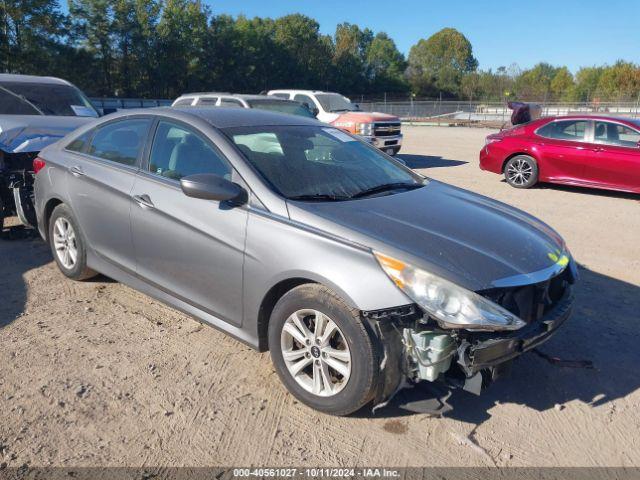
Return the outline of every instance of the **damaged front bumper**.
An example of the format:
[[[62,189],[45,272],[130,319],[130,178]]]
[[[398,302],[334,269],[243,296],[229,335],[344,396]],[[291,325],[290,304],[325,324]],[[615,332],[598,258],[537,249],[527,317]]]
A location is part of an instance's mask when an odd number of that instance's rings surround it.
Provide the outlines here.
[[[477,394],[493,380],[497,379],[504,371],[504,364],[526,352],[535,348],[550,339],[571,315],[573,300],[571,288],[567,287],[563,297],[555,304],[553,308],[539,319],[516,331],[498,334],[493,332],[471,333],[459,340],[456,354],[457,362],[465,376],[463,388]]]
[[[385,353],[381,371],[383,377],[374,401],[375,406],[388,402],[393,395],[406,385],[423,381],[442,381],[451,386],[460,388],[478,394],[492,382],[508,371],[511,360],[545,342],[555,334],[572,313],[573,297],[571,286],[567,285],[562,297],[542,316],[516,331],[496,332],[449,331],[437,328],[429,330],[425,324],[420,330],[415,326],[421,324],[421,310],[416,306],[400,307],[389,311],[363,312],[364,316],[374,325]]]

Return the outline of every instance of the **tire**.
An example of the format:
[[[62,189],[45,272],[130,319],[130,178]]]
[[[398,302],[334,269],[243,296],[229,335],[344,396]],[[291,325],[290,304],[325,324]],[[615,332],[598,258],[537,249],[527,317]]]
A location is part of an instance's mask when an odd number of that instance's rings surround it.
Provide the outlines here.
[[[63,274],[69,278],[76,280],[85,280],[98,274],[86,266],[86,243],[76,220],[69,207],[61,203],[54,209],[49,220],[49,242],[53,256],[59,268]]]
[[[269,349],[274,366],[285,387],[301,402],[312,408],[325,413],[340,416],[352,413],[360,409],[372,399],[378,379],[378,349],[360,316],[358,310],[350,308],[339,296],[329,289],[318,284],[305,284],[290,290],[277,302],[270,319],[268,334]],[[310,345],[304,345],[301,340],[306,338],[299,327],[293,329],[303,336],[296,340],[290,332],[296,323],[295,318],[305,324]],[[320,343],[316,344],[315,326],[318,316],[319,311],[325,334],[333,333],[323,338],[320,334]],[[296,369],[304,364],[299,362],[307,362],[295,379],[291,369]],[[288,353],[287,362],[284,351]]]
[[[530,188],[535,185],[538,181],[539,170],[535,159],[527,155],[516,155],[507,161],[504,170],[504,174],[506,182],[513,187],[523,189]]]

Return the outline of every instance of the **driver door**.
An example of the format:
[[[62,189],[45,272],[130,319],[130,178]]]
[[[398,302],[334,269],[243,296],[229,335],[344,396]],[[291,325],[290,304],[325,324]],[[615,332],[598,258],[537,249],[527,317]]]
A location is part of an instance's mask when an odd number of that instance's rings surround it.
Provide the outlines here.
[[[138,275],[152,285],[201,310],[239,327],[242,317],[242,272],[247,216],[247,209],[239,207],[234,208],[222,202],[187,197],[181,190],[179,180],[184,176],[200,173],[212,173],[231,179],[233,174],[232,167],[216,147],[205,135],[185,124],[172,120],[160,120],[157,124],[148,162],[136,177],[132,192],[132,232]]]

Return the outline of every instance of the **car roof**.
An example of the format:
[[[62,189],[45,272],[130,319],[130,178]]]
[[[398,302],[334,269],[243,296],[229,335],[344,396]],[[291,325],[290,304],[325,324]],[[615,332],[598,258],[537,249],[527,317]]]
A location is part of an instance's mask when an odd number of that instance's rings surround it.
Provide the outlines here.
[[[270,90],[269,93],[291,93],[298,94],[296,93],[309,94],[334,94],[341,95],[341,94],[334,92],[315,90],[309,90],[289,89],[273,89],[275,90]]]
[[[54,77],[40,76],[30,75],[12,74],[0,73],[0,81],[6,82],[23,83],[35,83],[46,84],[61,85],[72,86],[71,82],[58,78]]]
[[[111,114],[103,118],[111,120],[132,115],[157,115],[187,121],[189,116],[203,119],[214,127],[219,128],[254,126],[275,126],[279,125],[298,126],[329,126],[315,119],[258,109],[215,107],[217,108],[199,107],[159,107],[155,108],[127,109]]]
[[[538,120],[553,120],[573,120],[586,119],[590,120],[611,121],[615,121],[625,123],[632,123],[637,125],[639,119],[635,119],[627,117],[604,115],[586,113],[584,114],[580,114],[562,115],[543,117]]]
[[[241,94],[225,92],[200,92],[196,93],[187,93],[182,95],[176,99],[176,101],[180,99],[189,98],[203,97],[210,96],[237,98],[245,100],[259,100],[282,101],[291,101],[291,100],[275,97],[270,95],[252,94]]]

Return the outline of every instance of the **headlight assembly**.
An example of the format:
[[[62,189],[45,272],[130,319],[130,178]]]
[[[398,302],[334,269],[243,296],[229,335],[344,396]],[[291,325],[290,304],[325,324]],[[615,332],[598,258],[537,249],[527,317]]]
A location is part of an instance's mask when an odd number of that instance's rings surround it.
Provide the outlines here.
[[[373,136],[373,123],[360,123],[358,124],[357,125],[357,132],[359,135],[366,136]]]
[[[374,251],[375,256],[383,269],[393,282],[440,324],[442,328],[477,330],[515,330],[524,326],[525,322],[507,310],[491,301],[471,291],[465,289],[451,282],[399,260]]]

